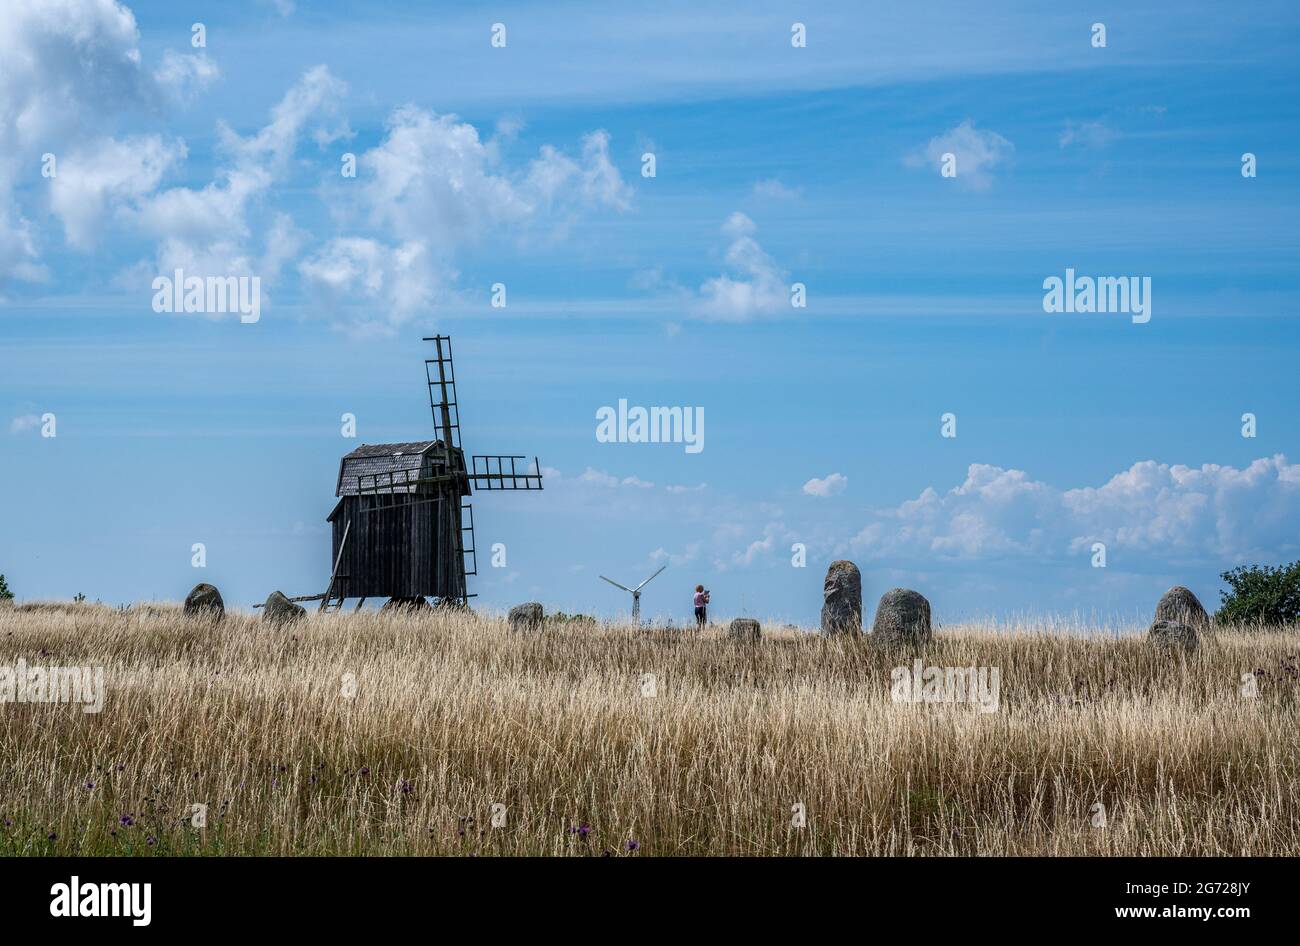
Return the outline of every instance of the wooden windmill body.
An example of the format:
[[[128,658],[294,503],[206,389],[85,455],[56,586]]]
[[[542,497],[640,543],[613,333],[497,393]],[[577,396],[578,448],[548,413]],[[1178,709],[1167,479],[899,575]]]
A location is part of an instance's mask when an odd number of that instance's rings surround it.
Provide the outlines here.
[[[530,471],[520,455],[470,455],[468,465],[460,443],[460,427],[450,337],[436,336],[423,340],[434,344],[435,356],[426,360],[426,376],[435,435],[433,440],[361,446],[342,458],[336,489],[338,501],[326,520],[332,525],[333,574],[320,608],[340,607],[347,598],[386,597],[392,599],[435,598],[444,603],[466,604],[472,596],[467,587],[467,577],[477,574],[471,490],[541,490],[542,476],[536,456]]]

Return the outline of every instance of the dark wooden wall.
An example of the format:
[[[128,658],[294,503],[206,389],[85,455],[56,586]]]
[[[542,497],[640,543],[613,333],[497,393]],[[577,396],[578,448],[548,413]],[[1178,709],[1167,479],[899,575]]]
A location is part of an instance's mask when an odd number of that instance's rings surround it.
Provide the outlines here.
[[[338,514],[334,517],[331,565],[338,555],[346,523],[352,522],[339,568],[338,590],[346,597],[461,597],[464,593],[457,550],[461,520],[460,496],[453,491],[412,495],[372,494],[344,496]]]

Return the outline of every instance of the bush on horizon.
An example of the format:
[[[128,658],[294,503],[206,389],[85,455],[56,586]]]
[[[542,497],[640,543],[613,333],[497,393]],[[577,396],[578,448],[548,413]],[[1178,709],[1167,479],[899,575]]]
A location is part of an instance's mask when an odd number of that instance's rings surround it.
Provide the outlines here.
[[[1244,624],[1284,625],[1300,622],[1300,560],[1285,566],[1241,566],[1221,574],[1221,578],[1231,586],[1231,590],[1221,590],[1221,606],[1215,616],[1219,624]]]

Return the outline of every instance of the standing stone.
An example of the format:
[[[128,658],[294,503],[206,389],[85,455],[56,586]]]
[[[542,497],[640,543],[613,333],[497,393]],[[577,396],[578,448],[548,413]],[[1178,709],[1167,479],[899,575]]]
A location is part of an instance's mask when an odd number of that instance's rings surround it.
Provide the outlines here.
[[[860,571],[853,562],[838,559],[829,566],[824,585],[824,603],[821,613],[821,633],[825,635],[844,633],[861,633],[862,623],[862,596]]]
[[[880,600],[873,623],[872,638],[874,642],[886,646],[927,644],[931,639],[931,609],[928,600],[918,592],[909,589],[895,588],[885,593]]]
[[[184,603],[183,613],[190,616],[197,616],[201,615],[214,617],[219,620],[224,616],[224,601],[218,589],[213,585],[206,583],[200,583],[195,586],[187,596]]]
[[[750,618],[736,618],[731,621],[727,633],[729,638],[740,641],[749,642],[758,642],[761,638],[761,626],[757,620]]]
[[[1174,586],[1163,595],[1157,604],[1154,618],[1155,622],[1170,622],[1188,625],[1198,630],[1207,629],[1210,622],[1209,615],[1193,592],[1182,586]]]
[[[306,616],[306,610],[300,606],[291,601],[279,591],[274,591],[267,599],[263,607],[262,622],[277,626],[298,621]]]
[[[1159,649],[1167,651],[1176,651],[1180,649],[1190,653],[1195,651],[1199,645],[1199,635],[1196,627],[1188,624],[1166,620],[1158,620],[1151,625],[1147,638]]]
[[[517,631],[529,631],[541,629],[544,615],[543,606],[537,602],[529,602],[512,607],[508,613],[508,625],[510,630]]]

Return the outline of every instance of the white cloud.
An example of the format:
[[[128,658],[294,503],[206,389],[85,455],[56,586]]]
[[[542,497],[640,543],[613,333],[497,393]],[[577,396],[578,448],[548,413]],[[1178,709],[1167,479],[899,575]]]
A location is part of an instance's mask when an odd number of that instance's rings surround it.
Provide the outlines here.
[[[41,423],[41,419],[40,415],[34,414],[26,414],[14,417],[11,421],[10,426],[10,430],[11,434],[19,434],[37,428]]]
[[[164,170],[178,146],[149,135],[116,143],[105,132],[122,115],[132,111],[143,114],[165,108],[181,92],[188,93],[214,79],[217,68],[201,54],[165,53],[160,66],[152,74],[144,66],[135,19],[129,8],[113,0],[6,0],[0,22],[0,189],[0,279],[42,280],[47,274],[38,257],[38,237],[14,198],[14,183],[20,168],[38,166],[44,154],[53,154],[59,166],[50,190],[69,239],[84,249],[95,242],[94,227],[107,209],[124,199],[140,195],[145,187],[129,180],[129,171],[138,171],[156,186],[155,170]],[[90,202],[83,212],[74,208],[71,202],[80,195]],[[115,159],[124,159],[126,168],[119,167]]]
[[[584,136],[578,160],[547,144],[534,159],[514,175],[501,168],[498,142],[483,143],[476,128],[451,114],[440,114],[413,106],[401,106],[390,115],[382,142],[359,158],[362,175],[358,197],[341,196],[334,209],[339,217],[352,217],[351,229],[372,231],[339,238],[317,255],[317,264],[302,269],[309,282],[330,288],[329,267],[318,265],[321,257],[338,256],[341,248],[365,246],[374,270],[403,272],[401,293],[394,298],[391,281],[375,280],[358,284],[362,300],[383,301],[388,307],[382,319],[388,328],[402,324],[450,288],[455,279],[455,261],[464,248],[504,229],[522,237],[528,227],[550,225],[562,234],[583,213],[594,210],[627,210],[632,194],[609,158],[609,135],[601,130]],[[508,121],[503,134],[511,133]]]
[[[253,232],[248,214],[275,182],[286,176],[294,153],[308,126],[314,121],[334,114],[347,87],[322,65],[307,71],[272,110],[270,121],[254,135],[244,138],[222,124],[218,134],[230,161],[218,170],[216,179],[200,189],[176,187],[155,194],[141,201],[134,218],[140,227],[158,240],[157,267],[163,273],[179,267],[196,276],[258,274],[258,260],[250,244]],[[282,214],[268,231],[264,258],[273,262],[278,268],[284,264],[292,222]]]
[[[776,178],[769,178],[757,182],[753,185],[752,194],[756,199],[775,201],[789,201],[797,199],[802,195],[802,189],[789,187]]]
[[[752,219],[740,212],[733,212],[723,225],[722,232],[731,239],[725,255],[725,262],[735,275],[724,274],[708,279],[701,286],[694,310],[702,316],[723,321],[745,321],[759,315],[776,313],[788,307],[786,275],[754,239],[757,228]]]
[[[298,269],[302,276],[320,292],[338,304],[354,299],[379,301],[394,315],[386,319],[372,319],[366,311],[357,319],[358,327],[376,331],[385,331],[405,321],[406,317],[432,304],[454,278],[454,271],[437,276],[424,243],[412,242],[391,246],[369,238],[342,237],[333,239],[315,254],[300,263]]]
[[[51,209],[62,219],[67,243],[82,250],[94,249],[105,215],[135,205],[141,198],[154,192],[168,169],[186,158],[184,142],[167,142],[157,135],[122,139],[102,138],[77,148],[61,158],[57,166],[57,176],[50,181]]]
[[[1014,144],[995,132],[976,129],[970,120],[966,120],[950,130],[932,139],[922,148],[907,157],[906,162],[909,166],[930,170],[938,177],[943,154],[950,153],[955,156],[956,179],[958,183],[976,190],[985,190],[992,184],[994,170],[1006,164],[1014,152]]]
[[[177,101],[186,102],[215,82],[220,76],[220,69],[204,52],[180,54],[170,49],[164,52],[160,64],[153,74],[158,85]]]
[[[819,497],[829,497],[842,493],[847,486],[848,481],[846,477],[836,471],[821,479],[812,478],[803,485],[802,490],[807,495]]]
[[[1068,122],[1058,139],[1059,147],[1063,149],[1072,146],[1081,146],[1094,149],[1103,148],[1121,137],[1121,133],[1101,120],[1080,123]]]
[[[784,531],[784,527],[779,523],[772,522],[765,526],[763,538],[754,540],[748,543],[745,548],[732,554],[729,562],[715,561],[715,567],[719,567],[725,570],[727,566],[749,566],[766,558],[775,549],[779,537]]]
[[[669,494],[680,494],[696,492],[701,492],[707,488],[707,483],[701,483],[694,486],[690,486],[678,484],[671,484],[666,486],[665,489]]]
[[[696,542],[687,545],[684,550],[678,553],[671,553],[661,547],[655,550],[651,555],[651,559],[655,564],[666,562],[673,566],[679,566],[689,564],[695,561],[699,558],[702,543]]]
[[[1197,561],[1224,563],[1285,557],[1300,548],[1294,524],[1300,521],[1300,468],[1281,455],[1257,460],[1244,469],[1208,464],[1198,469],[1143,460],[1100,486],[1061,490],[1031,479],[1022,471],[972,463],[963,483],[942,494],[931,488],[895,508],[878,511],[849,544],[856,551],[872,558],[915,556],[974,560],[1018,557],[1057,558],[1087,554],[1094,542],[1106,543],[1109,555],[1120,550],[1158,562]]]

